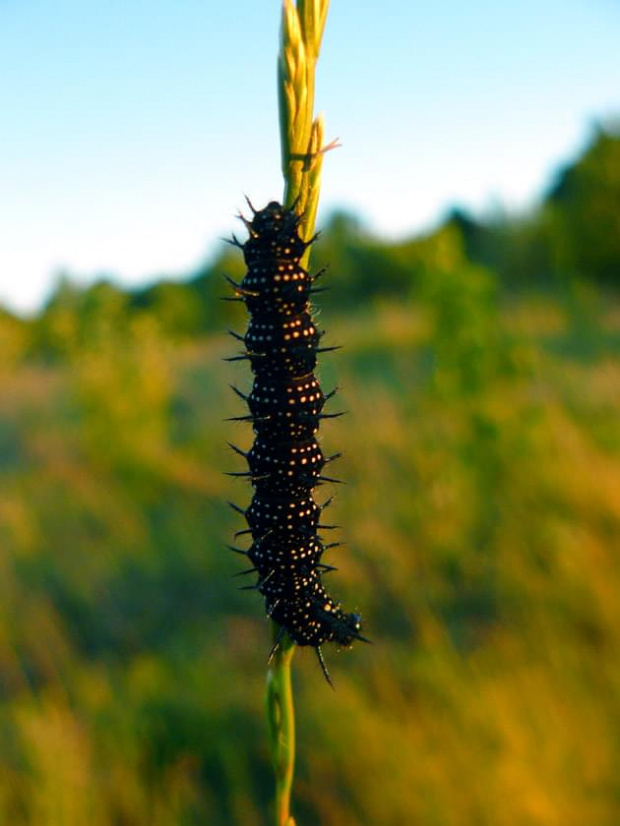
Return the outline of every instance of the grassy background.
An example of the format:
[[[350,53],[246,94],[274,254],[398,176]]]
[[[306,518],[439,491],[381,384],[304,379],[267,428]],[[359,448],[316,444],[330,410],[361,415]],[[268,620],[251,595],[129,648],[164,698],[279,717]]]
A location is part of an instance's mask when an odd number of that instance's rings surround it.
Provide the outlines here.
[[[319,316],[331,342],[347,345],[338,355],[322,357],[322,386],[343,388],[329,410],[349,410],[346,418],[327,422],[322,437],[327,452],[344,451],[338,469],[348,485],[338,487],[330,513],[349,546],[330,551],[330,589],[351,610],[361,610],[373,646],[326,653],[337,691],[325,685],[312,651],[300,650],[295,659],[299,758],[293,809],[300,824],[351,826],[355,824],[613,826],[619,817],[620,569],[620,312],[615,296],[591,286],[498,297],[496,277],[479,267],[446,263],[399,300],[385,298]],[[243,411],[227,385],[250,386],[248,368],[221,362],[235,347],[218,334],[175,343],[148,317],[139,316],[120,328],[100,322],[66,361],[47,364],[18,358],[19,330],[6,319],[1,327],[0,496],[0,822],[20,826],[266,825],[273,787],[261,704],[269,633],[259,596],[235,591],[238,560],[223,547],[242,523],[225,501],[249,502],[249,486],[221,474],[240,467],[225,442],[251,443],[249,428],[222,421]]]

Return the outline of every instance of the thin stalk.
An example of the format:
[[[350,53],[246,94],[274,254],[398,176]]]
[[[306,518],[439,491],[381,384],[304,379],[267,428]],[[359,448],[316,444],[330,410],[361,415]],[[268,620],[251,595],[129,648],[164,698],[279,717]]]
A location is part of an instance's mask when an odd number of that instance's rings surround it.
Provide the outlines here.
[[[318,205],[323,154],[329,147],[325,148],[323,118],[314,118],[315,71],[330,0],[284,0],[282,13],[281,38],[278,60],[278,90],[282,169],[284,180],[284,204],[301,215],[300,232],[306,241],[313,236]],[[275,826],[296,826],[290,812],[290,802],[295,760],[295,727],[291,667],[295,646],[288,636],[279,637],[280,629],[274,622],[274,642],[280,640],[268,668],[266,706],[276,784]],[[309,247],[301,263],[307,269],[310,252]]]
[[[291,663],[295,648],[294,644],[288,637],[284,637],[268,668],[266,705],[272,757],[276,781],[275,820],[276,826],[295,826],[295,822],[290,813],[290,799],[294,773],[295,751],[295,729],[294,708],[291,675]],[[278,632],[278,628],[274,623],[274,640]]]
[[[303,238],[308,239],[313,235],[318,204],[323,153],[337,143],[324,146],[324,130],[322,116],[314,118],[315,72],[330,0],[288,0],[284,0],[282,17],[280,49],[278,59],[278,90],[282,170],[285,184],[284,203],[290,207],[294,205],[296,212],[302,216],[300,231]],[[301,264],[307,266],[310,249]]]

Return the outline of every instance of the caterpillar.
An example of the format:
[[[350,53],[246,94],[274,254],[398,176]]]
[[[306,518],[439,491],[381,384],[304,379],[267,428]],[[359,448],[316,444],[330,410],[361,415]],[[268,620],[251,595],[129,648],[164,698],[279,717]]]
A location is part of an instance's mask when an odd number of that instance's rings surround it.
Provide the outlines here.
[[[321,514],[331,499],[319,506],[311,493],[318,484],[339,481],[323,474],[324,467],[340,455],[325,456],[316,436],[322,419],[342,415],[323,413],[324,405],[336,392],[324,394],[314,373],[318,354],[337,348],[319,346],[323,333],[318,330],[310,312],[310,296],[319,290],[312,285],[325,271],[310,275],[301,265],[302,256],[317,236],[305,242],[299,234],[300,215],[274,201],[258,212],[248,200],[253,219],[240,216],[250,236],[243,244],[233,235],[230,243],[242,250],[247,270],[240,284],[228,279],[236,295],[231,299],[244,302],[251,318],[245,335],[231,334],[244,345],[244,352],[228,360],[248,360],[253,374],[253,387],[248,395],[232,387],[249,407],[249,414],[233,419],[252,423],[255,439],[248,453],[231,444],[232,448],[246,459],[249,470],[230,474],[250,479],[254,490],[251,503],[245,510],[231,503],[244,517],[249,527],[235,535],[251,535],[251,544],[248,550],[232,547],[234,551],[247,557],[253,567],[241,573],[257,573],[257,583],[244,588],[259,591],[264,598],[267,616],[280,626],[269,659],[273,657],[285,633],[299,646],[313,646],[326,680],[332,684],[320,646],[329,641],[347,647],[355,640],[367,641],[361,634],[361,615],[347,612],[327,594],[321,575],[336,569],[322,562],[323,552],[342,543],[325,543],[320,532],[337,527],[321,523]]]

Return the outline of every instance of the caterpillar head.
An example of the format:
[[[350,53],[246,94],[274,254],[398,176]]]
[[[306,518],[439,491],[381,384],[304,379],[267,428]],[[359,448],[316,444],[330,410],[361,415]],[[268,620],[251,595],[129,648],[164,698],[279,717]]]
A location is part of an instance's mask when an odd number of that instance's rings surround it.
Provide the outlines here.
[[[282,259],[292,262],[299,262],[306,248],[310,242],[306,242],[300,237],[298,229],[300,219],[293,210],[284,207],[273,200],[263,210],[255,211],[251,222],[245,221],[250,237],[243,246],[245,260],[248,265],[254,262],[265,259]]]
[[[332,616],[332,630],[334,642],[345,647],[349,647],[355,640],[360,640],[368,643],[368,640],[361,636],[362,618],[360,614],[354,613],[347,614],[343,612],[339,612]]]

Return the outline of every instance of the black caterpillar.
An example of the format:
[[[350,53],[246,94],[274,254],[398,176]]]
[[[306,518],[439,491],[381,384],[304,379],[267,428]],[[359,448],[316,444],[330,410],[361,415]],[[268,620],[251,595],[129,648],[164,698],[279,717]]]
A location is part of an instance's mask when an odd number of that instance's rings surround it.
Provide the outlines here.
[[[246,336],[232,335],[244,343],[246,352],[230,360],[249,359],[255,382],[248,396],[233,388],[249,405],[250,414],[234,420],[252,422],[256,441],[248,453],[230,445],[248,461],[249,471],[232,475],[249,477],[255,492],[247,510],[232,506],[246,518],[249,528],[236,534],[252,534],[250,550],[232,549],[247,556],[253,567],[244,573],[257,572],[258,584],[246,588],[258,590],[264,597],[267,615],[281,627],[270,656],[277,650],[285,631],[297,645],[314,647],[327,681],[331,682],[320,648],[326,641],[348,646],[356,639],[362,640],[360,614],[346,612],[327,594],[321,579],[322,573],[336,569],[321,562],[324,551],[341,543],[324,544],[319,532],[336,526],[320,524],[321,512],[329,503],[318,505],[312,497],[312,489],[324,481],[338,481],[322,474],[324,466],[339,456],[325,457],[316,437],[321,419],[341,415],[322,413],[324,404],[334,393],[324,395],[314,374],[318,353],[337,348],[319,348],[320,336],[309,310],[310,295],[319,290],[311,285],[324,271],[312,276],[300,265],[303,254],[315,239],[304,241],[299,235],[300,216],[276,202],[271,202],[262,210],[256,211],[248,200],[253,216],[251,222],[241,216],[250,236],[242,245],[233,234],[231,243],[242,250],[248,270],[240,285],[230,280],[237,300],[245,302],[251,317]]]

